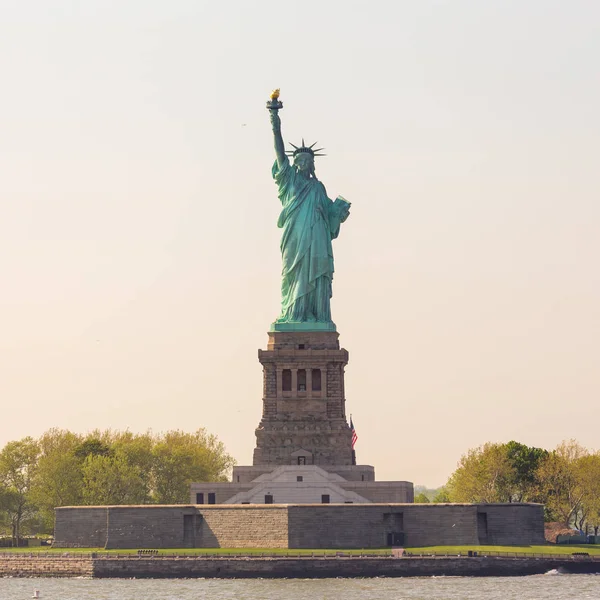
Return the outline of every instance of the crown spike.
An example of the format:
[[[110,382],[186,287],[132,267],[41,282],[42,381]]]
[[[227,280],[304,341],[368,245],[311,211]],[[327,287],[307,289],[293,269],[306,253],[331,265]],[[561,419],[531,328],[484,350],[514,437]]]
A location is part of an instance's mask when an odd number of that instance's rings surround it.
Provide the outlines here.
[[[306,146],[304,138],[302,138],[302,146],[297,146],[290,142],[290,144],[295,150],[289,152],[290,155],[295,156],[301,153],[306,153],[311,155],[312,157],[317,156],[327,156],[324,154],[316,154],[324,149],[324,148],[313,149],[317,142],[315,142],[309,146]]]

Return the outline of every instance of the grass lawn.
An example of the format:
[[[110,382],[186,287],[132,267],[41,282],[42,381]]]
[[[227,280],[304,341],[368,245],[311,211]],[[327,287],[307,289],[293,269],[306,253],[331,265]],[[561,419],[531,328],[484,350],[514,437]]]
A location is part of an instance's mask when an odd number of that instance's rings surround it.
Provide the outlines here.
[[[532,554],[544,554],[569,555],[575,552],[586,552],[592,555],[596,555],[600,556],[600,545],[581,545],[569,544],[561,545],[547,544],[549,545],[525,546],[434,546],[428,547],[404,548],[408,552],[419,555],[435,554],[440,555],[446,554],[453,555],[459,554],[466,555],[468,551],[476,551],[480,554],[493,553]]]
[[[482,555],[502,553],[531,555],[536,554],[570,555],[574,552],[586,552],[592,555],[600,556],[600,545],[556,545],[550,544],[535,546],[442,546],[420,547],[405,547],[406,552],[416,555],[458,555],[467,555],[468,551],[475,551]],[[359,555],[364,554],[382,556],[389,556],[391,552],[390,548],[370,549],[300,549],[244,548],[196,548],[192,549],[158,549],[158,555],[204,555],[259,556],[263,554],[267,555],[288,556],[335,556],[337,552],[349,555]],[[28,553],[74,554],[95,552],[101,554],[137,555],[137,549],[106,550],[101,548],[53,548],[45,546],[28,548],[0,548],[0,554],[7,552],[12,553]]]

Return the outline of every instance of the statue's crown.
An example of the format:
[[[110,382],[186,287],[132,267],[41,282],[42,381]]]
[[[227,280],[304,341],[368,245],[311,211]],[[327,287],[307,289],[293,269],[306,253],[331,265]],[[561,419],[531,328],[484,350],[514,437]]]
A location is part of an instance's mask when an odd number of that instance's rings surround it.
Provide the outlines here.
[[[312,149],[316,144],[316,142],[309,146],[305,145],[304,139],[302,139],[302,146],[297,146],[291,143],[290,144],[295,149],[292,151],[285,151],[288,156],[295,156],[301,153],[309,153],[312,157],[319,156],[325,156],[325,154],[320,154],[318,153],[325,148]]]

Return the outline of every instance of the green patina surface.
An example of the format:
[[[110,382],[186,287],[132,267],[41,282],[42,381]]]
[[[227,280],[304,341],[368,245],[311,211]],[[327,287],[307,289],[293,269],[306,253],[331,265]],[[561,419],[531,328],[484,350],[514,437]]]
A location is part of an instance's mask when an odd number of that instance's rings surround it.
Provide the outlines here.
[[[320,331],[336,331],[336,325],[332,322],[281,322],[275,321],[271,326],[270,331],[275,332],[297,332]]]
[[[282,104],[268,104],[275,143],[276,160],[271,172],[278,187],[278,195],[282,208],[277,224],[282,230],[280,249],[282,255],[281,314],[271,326],[271,331],[336,331],[336,327],[331,318],[330,300],[332,295],[332,284],[334,269],[332,242],[339,234],[341,224],[346,220],[349,214],[350,203],[340,196],[334,201],[329,198],[324,185],[315,175],[314,157],[319,155],[309,146],[303,144],[289,153],[295,158],[292,165],[287,157],[281,132],[281,122],[278,113]]]

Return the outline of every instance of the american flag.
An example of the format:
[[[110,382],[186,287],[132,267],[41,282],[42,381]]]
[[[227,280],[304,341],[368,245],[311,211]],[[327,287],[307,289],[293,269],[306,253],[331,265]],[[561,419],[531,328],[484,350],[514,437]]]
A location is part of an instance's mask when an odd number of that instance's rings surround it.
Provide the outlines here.
[[[351,446],[353,450],[355,445],[355,444],[358,438],[352,421],[352,417],[350,417],[350,426],[352,435],[351,442]]]

